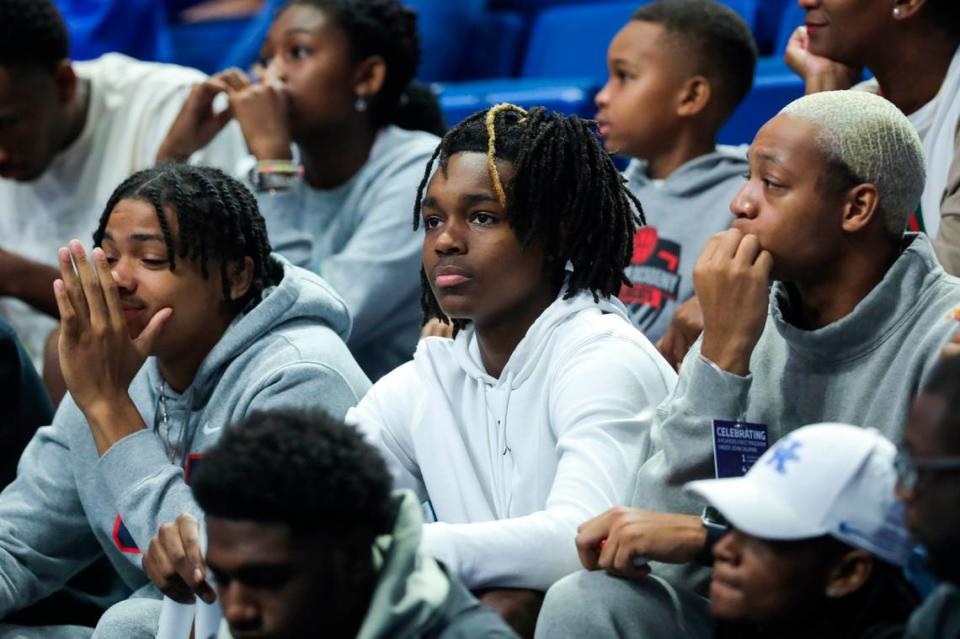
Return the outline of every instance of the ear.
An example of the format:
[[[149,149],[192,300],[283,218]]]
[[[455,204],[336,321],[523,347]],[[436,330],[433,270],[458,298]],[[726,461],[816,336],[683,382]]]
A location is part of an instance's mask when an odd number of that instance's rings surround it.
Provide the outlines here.
[[[76,97],[78,80],[72,65],[70,61],[65,59],[58,64],[54,72],[54,79],[60,104],[66,106],[72,103]]]
[[[845,554],[829,573],[825,587],[825,593],[827,597],[835,599],[851,594],[862,588],[869,579],[872,573],[874,565],[874,560],[871,554],[865,550],[855,549]]]
[[[361,61],[355,65],[354,72],[354,92],[359,97],[363,97],[369,100],[375,97],[381,90],[385,80],[387,69],[385,61],[380,55],[373,55]]]
[[[927,3],[927,0],[896,0],[893,6],[899,9],[898,14],[893,18],[896,20],[905,20],[915,17]]]
[[[880,215],[879,204],[879,194],[876,185],[869,183],[853,186],[844,196],[842,226],[843,230],[848,233],[855,233],[860,231]]]
[[[677,115],[681,117],[690,117],[696,115],[701,112],[706,108],[710,101],[712,94],[711,86],[709,81],[705,76],[697,75],[686,80],[683,85],[679,93],[679,102],[677,106]]]
[[[245,295],[249,290],[251,286],[254,272],[254,263],[251,257],[247,256],[241,261],[236,261],[230,262],[227,266],[227,274],[230,281],[230,301],[239,299]]]

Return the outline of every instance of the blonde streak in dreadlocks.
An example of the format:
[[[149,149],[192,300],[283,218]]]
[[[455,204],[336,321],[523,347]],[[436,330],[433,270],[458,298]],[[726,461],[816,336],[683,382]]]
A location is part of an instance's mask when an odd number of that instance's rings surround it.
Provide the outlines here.
[[[487,112],[485,119],[485,124],[488,136],[487,162],[488,170],[500,203],[502,207],[506,208],[507,204],[506,194],[498,171],[495,164],[496,148],[496,133],[495,122],[497,114],[504,111],[514,111],[520,113],[522,117],[527,115],[527,111],[515,105],[507,103],[500,103],[490,108]]]

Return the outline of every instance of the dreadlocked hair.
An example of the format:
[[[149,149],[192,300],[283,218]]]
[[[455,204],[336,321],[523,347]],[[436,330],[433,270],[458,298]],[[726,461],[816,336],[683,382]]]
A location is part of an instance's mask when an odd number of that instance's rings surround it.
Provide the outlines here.
[[[546,272],[561,273],[569,262],[574,270],[568,274],[563,299],[568,299],[581,290],[591,290],[595,300],[617,294],[623,284],[630,285],[625,270],[631,260],[635,230],[646,222],[640,202],[625,187],[625,181],[599,142],[592,121],[548,111],[540,106],[527,111],[512,104],[499,104],[489,109],[473,114],[447,132],[428,163],[418,189],[414,212],[414,230],[419,228],[423,197],[436,164],[444,171],[450,157],[461,152],[485,153],[492,184],[507,213],[507,220],[524,249],[535,242],[543,247]],[[435,318],[445,323],[449,322],[431,291],[425,272],[421,268],[421,303],[425,321]],[[514,176],[503,184],[495,160],[511,162]],[[453,320],[456,329],[464,328],[465,320]]]
[[[117,187],[106,204],[93,238],[94,246],[101,246],[110,217],[120,200],[131,199],[143,201],[154,208],[165,242],[171,271],[176,270],[176,258],[199,262],[203,278],[209,278],[208,264],[211,260],[219,264],[225,301],[233,312],[240,312],[253,300],[259,300],[264,289],[282,280],[282,266],[273,258],[264,220],[253,195],[242,183],[215,168],[176,164],[163,164],[134,173]],[[227,270],[231,262],[241,262],[249,256],[254,264],[252,283],[246,294],[235,300],[230,300],[230,280]],[[179,237],[175,242],[164,210],[171,208],[178,219]]]

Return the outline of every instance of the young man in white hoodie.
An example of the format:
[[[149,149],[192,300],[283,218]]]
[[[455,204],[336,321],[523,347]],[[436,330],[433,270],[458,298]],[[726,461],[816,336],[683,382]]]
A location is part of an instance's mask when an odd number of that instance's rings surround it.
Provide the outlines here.
[[[624,281],[637,222],[630,194],[586,121],[536,109],[529,112],[503,104],[466,119],[444,137],[427,169],[417,197],[415,224],[424,226],[422,295],[425,317],[454,322],[455,339],[429,337],[421,341],[413,361],[386,375],[346,417],[374,440],[395,470],[398,487],[413,488],[435,520],[424,527],[423,547],[474,590],[502,589],[481,595],[522,631],[531,631],[542,591],[579,566],[572,541],[578,522],[626,496],[648,439],[636,416],[658,404],[673,386],[676,376],[651,343],[633,327],[616,295]]]

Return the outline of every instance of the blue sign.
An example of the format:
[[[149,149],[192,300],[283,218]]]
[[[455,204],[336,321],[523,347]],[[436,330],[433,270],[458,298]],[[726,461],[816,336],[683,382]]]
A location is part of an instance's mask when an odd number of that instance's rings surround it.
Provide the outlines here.
[[[765,424],[720,420],[714,420],[712,429],[716,478],[742,477],[767,449],[769,444],[768,428]]]

